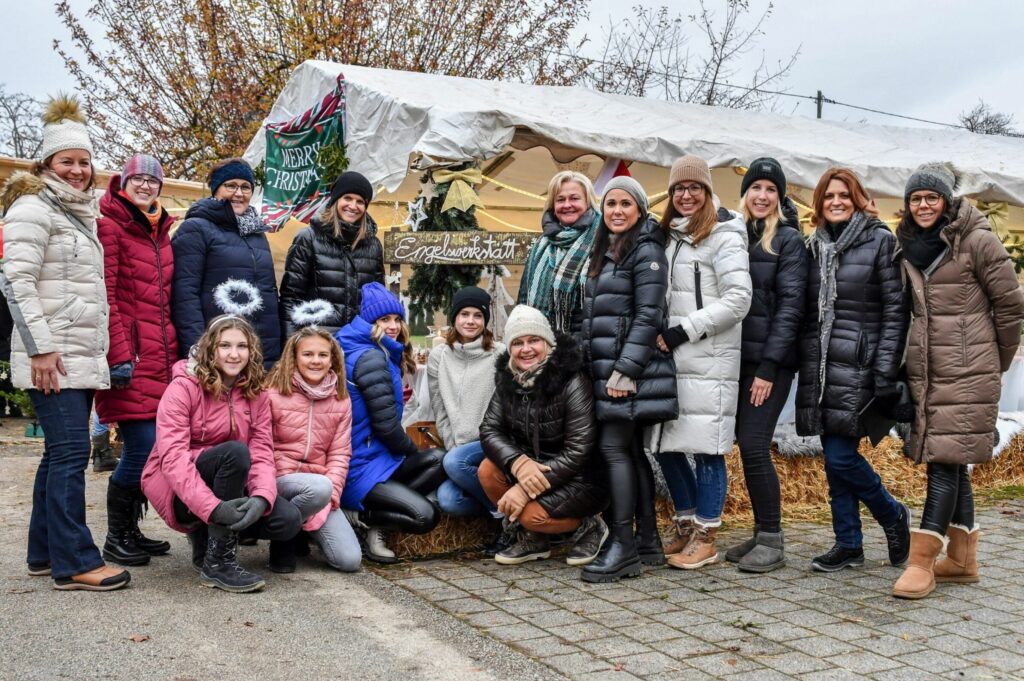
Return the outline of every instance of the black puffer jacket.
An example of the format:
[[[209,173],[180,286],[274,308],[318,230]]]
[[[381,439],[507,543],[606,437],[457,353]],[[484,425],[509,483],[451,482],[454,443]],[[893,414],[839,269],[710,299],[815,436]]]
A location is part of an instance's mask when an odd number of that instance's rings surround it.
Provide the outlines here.
[[[678,415],[675,368],[672,356],[657,349],[655,340],[662,328],[667,306],[668,268],[664,233],[656,221],[650,215],[641,226],[636,243],[617,265],[608,253],[604,254],[602,268],[598,275],[588,279],[583,310],[582,333],[585,357],[594,386],[596,416],[599,421],[624,420],[652,423],[675,419]],[[625,398],[608,397],[606,385],[614,370],[636,381],[638,391]]]
[[[750,309],[742,325],[741,375],[758,377],[773,383],[779,368],[792,372],[798,369],[798,340],[805,311],[809,256],[802,236],[798,228],[799,222],[792,202],[787,197],[782,207],[788,221],[779,225],[771,244],[774,255],[767,252],[761,244],[761,229],[748,221],[749,259],[753,292]]]
[[[821,279],[817,250],[812,247],[807,293],[807,309],[800,345],[801,350],[800,371],[796,405],[798,433],[805,436],[822,434],[861,438],[867,434],[860,413],[875,394],[893,391],[902,357],[909,319],[909,311],[898,265],[894,262],[895,236],[878,218],[871,218],[858,238],[837,258],[835,318],[828,347],[824,391],[819,380],[820,348],[818,301]]]
[[[346,324],[358,313],[361,300],[361,285],[375,281],[384,284],[383,248],[376,235],[378,227],[367,213],[367,234],[357,245],[355,249],[351,249],[352,238],[336,237],[331,227],[314,218],[309,226],[297,234],[288,250],[281,285],[281,315],[286,337],[297,329],[291,320],[292,311],[304,302],[317,299],[325,300],[334,306],[334,316],[322,325],[333,333]]]
[[[174,270],[172,290],[172,316],[178,339],[179,356],[186,357],[192,345],[197,342],[211,319],[224,313],[214,302],[213,292],[217,286],[229,279],[243,280],[257,287],[262,298],[261,308],[249,316],[261,341],[265,362],[268,366],[280,357],[282,345],[277,285],[273,259],[265,232],[241,236],[230,202],[210,197],[193,203],[171,241],[174,258]]]
[[[596,432],[592,386],[582,371],[582,352],[571,336],[559,335],[556,347],[532,389],[525,390],[515,382],[508,367],[509,353],[505,352],[496,359],[496,388],[480,428],[481,442],[485,455],[512,480],[511,465],[523,453],[553,469],[545,474],[553,487],[537,498],[542,507],[554,518],[581,518],[602,511],[607,501],[600,465],[596,460],[595,437]]]

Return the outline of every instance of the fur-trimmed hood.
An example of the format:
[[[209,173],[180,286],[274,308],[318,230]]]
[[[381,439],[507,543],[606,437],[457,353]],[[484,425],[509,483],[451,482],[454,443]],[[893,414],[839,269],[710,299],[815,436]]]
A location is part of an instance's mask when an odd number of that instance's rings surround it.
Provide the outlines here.
[[[0,193],[0,213],[5,213],[17,199],[23,196],[41,194],[46,188],[46,184],[42,178],[28,171],[17,171],[9,177]]]
[[[560,333],[556,338],[556,344],[533,390],[538,390],[544,395],[550,397],[560,394],[569,380],[583,368],[583,358],[582,349],[573,336]],[[521,392],[527,392],[515,381],[509,368],[510,352],[506,350],[495,358],[495,378],[496,392],[506,396]]]

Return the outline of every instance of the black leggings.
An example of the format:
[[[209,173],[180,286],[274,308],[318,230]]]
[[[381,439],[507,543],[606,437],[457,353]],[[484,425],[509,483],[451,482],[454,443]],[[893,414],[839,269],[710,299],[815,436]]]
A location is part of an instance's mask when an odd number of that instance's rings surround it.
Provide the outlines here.
[[[634,517],[645,518],[654,516],[655,485],[653,471],[641,443],[642,430],[633,421],[613,421],[600,424],[598,447],[605,464],[611,505],[605,515],[610,522],[632,523]]]
[[[359,518],[368,525],[391,531],[398,531],[416,534],[427,534],[437,525],[440,515],[439,508],[425,497],[435,491],[446,478],[442,463],[445,451],[437,448],[420,451],[406,457],[388,480],[375,485],[363,499],[364,510]]]
[[[974,506],[972,489],[967,465],[957,464],[927,463],[927,495],[920,525],[921,529],[929,530],[945,535],[951,523],[966,527],[970,530],[974,524]]]
[[[736,433],[741,455],[745,481],[753,510],[755,525],[758,530],[770,533],[781,532],[780,484],[769,449],[778,420],[789,394],[794,374],[780,368],[768,397],[760,407],[755,407],[750,400],[750,390],[755,377],[741,377],[737,410]]]

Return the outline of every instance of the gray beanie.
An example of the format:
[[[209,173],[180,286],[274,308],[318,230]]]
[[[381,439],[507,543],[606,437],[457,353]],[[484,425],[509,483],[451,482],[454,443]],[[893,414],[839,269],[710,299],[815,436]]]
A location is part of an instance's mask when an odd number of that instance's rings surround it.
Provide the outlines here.
[[[948,207],[953,201],[953,194],[959,183],[959,175],[951,163],[931,162],[920,165],[915,170],[906,184],[904,201],[909,200],[910,195],[915,191],[930,190],[942,195]]]
[[[647,195],[641,184],[631,177],[623,175],[612,178],[604,187],[601,203],[602,209],[605,198],[611,190],[617,189],[625,191],[631,195],[636,201],[641,213],[641,217],[645,216],[649,211],[649,203]]]
[[[549,322],[542,312],[527,305],[521,304],[514,307],[507,319],[502,340],[506,345],[510,345],[517,338],[525,336],[538,336],[542,338],[551,346],[555,346],[555,337]]]

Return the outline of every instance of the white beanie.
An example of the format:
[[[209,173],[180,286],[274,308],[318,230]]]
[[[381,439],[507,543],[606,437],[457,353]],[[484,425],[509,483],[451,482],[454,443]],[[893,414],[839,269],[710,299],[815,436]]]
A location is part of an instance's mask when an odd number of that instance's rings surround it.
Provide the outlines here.
[[[544,314],[535,308],[521,304],[513,308],[507,319],[504,331],[503,342],[508,346],[517,338],[525,336],[537,336],[543,338],[551,347],[555,346],[555,338],[551,326]]]
[[[46,160],[58,152],[72,149],[82,149],[93,155],[93,146],[85,125],[85,118],[81,111],[80,105],[76,97],[62,94],[49,101],[42,117],[44,123],[42,144],[40,152],[40,160]]]

